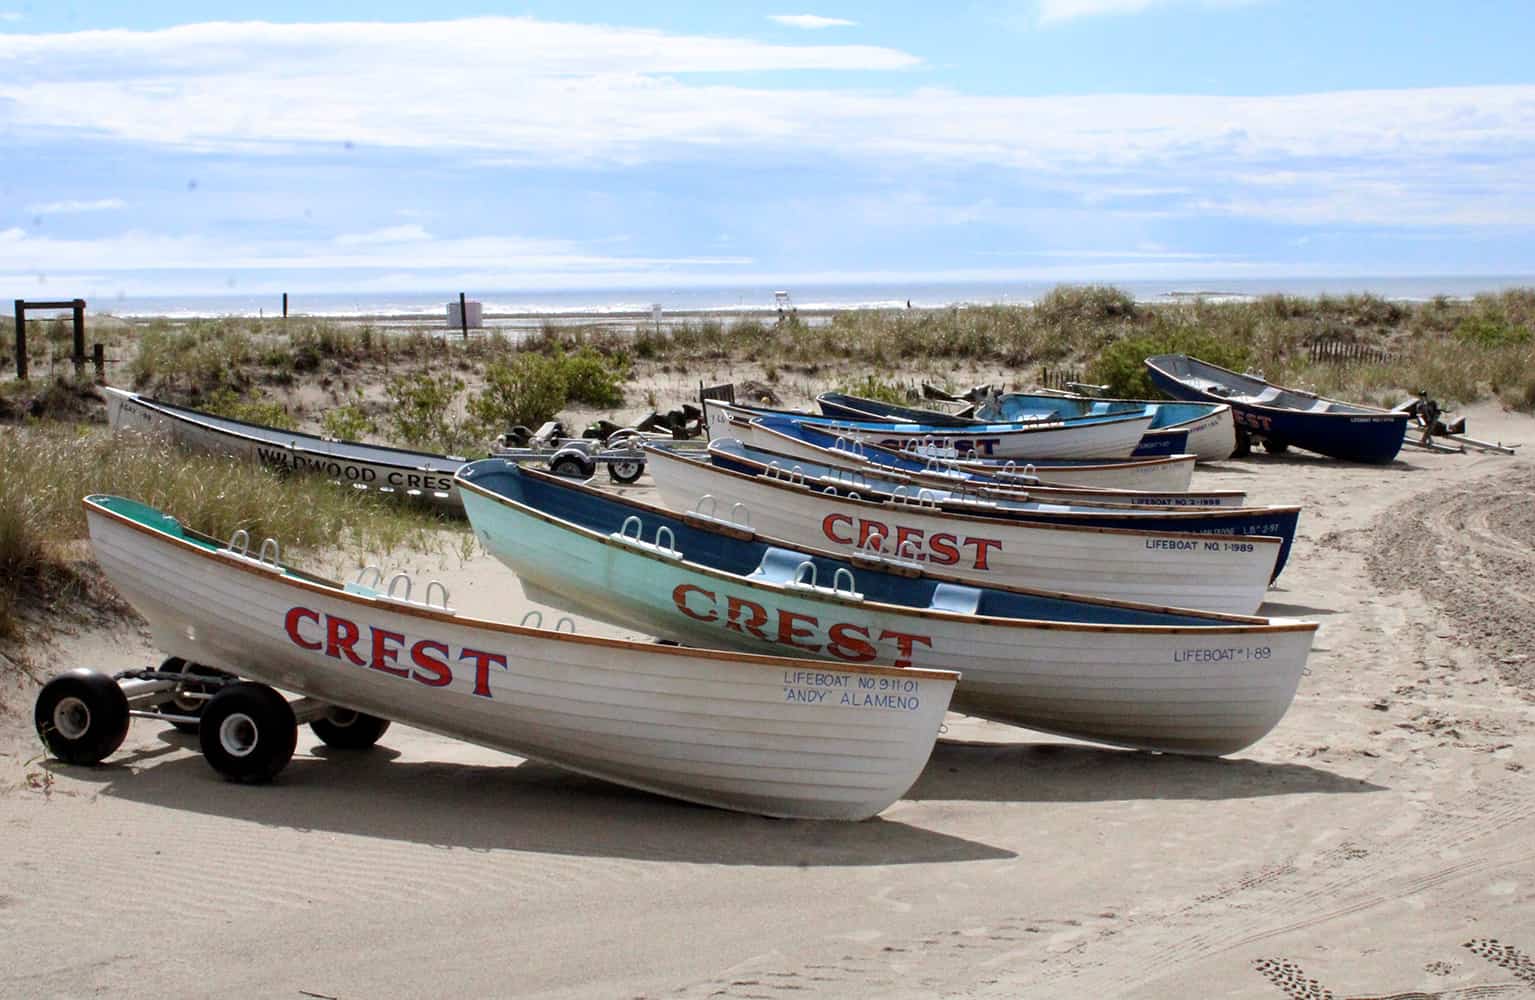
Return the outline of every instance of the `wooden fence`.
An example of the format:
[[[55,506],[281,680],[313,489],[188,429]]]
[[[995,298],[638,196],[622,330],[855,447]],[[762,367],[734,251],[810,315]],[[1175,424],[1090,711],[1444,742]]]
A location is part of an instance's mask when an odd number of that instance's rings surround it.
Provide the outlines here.
[[[1399,355],[1381,348],[1377,348],[1362,344],[1336,340],[1316,340],[1308,345],[1310,362],[1345,365],[1372,364],[1390,364],[1399,360]]]

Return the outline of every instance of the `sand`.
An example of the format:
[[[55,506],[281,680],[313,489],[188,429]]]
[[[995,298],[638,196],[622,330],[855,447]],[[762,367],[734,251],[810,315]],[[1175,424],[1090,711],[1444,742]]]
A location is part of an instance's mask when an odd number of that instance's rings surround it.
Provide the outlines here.
[[[1264,611],[1323,623],[1294,708],[1267,739],[1231,759],[1201,760],[1098,748],[954,715],[916,787],[876,820],[855,824],[774,821],[675,803],[396,725],[370,754],[329,753],[304,730],[296,759],[270,788],[223,783],[179,733],[143,720],[108,765],[89,770],[37,759],[28,684],[1,693],[0,996],[645,997],[1207,997],[1515,996],[1535,994],[1535,665],[1529,640],[1535,628],[1535,463],[1525,457],[1407,453],[1392,468],[1368,469],[1297,455],[1227,462],[1197,475],[1199,486],[1243,486],[1255,501],[1305,504],[1294,557]],[[484,555],[413,567],[448,580],[460,608],[517,620],[528,607],[513,575]],[[47,654],[51,666],[131,667],[159,659],[134,626],[65,635]],[[1487,405],[1469,410],[1473,434],[1535,443],[1535,421]]]

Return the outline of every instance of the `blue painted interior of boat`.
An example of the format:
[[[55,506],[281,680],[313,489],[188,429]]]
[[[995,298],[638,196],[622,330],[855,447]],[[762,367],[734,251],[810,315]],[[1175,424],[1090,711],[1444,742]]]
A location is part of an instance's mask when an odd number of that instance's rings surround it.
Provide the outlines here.
[[[1000,417],[1006,420],[1038,419],[1040,413],[1052,413],[1067,417],[1140,412],[1143,406],[1152,405],[1155,415],[1150,429],[1158,430],[1205,417],[1213,413],[1219,404],[1179,402],[1158,402],[1150,405],[1137,401],[1122,401],[1086,398],[1058,397],[1040,394],[1008,393],[999,397],[997,404]]]
[[[850,438],[836,429],[800,423],[791,418],[759,416],[755,418],[763,427],[821,448],[859,451]],[[894,450],[866,444],[861,452],[871,461],[906,471],[923,471],[927,466],[927,459]],[[1033,465],[1040,468],[1065,469],[1080,465],[1096,466],[1108,461],[1123,461],[1098,459],[1020,459],[1011,461],[1014,472],[1021,475],[1026,465]],[[966,469],[969,478],[984,482],[989,478],[987,474]],[[992,461],[999,472],[1009,463]]]
[[[1007,618],[1094,624],[1123,624],[1177,626],[1210,626],[1211,620],[1202,616],[1125,608],[1062,596],[1037,595],[951,584],[924,576],[909,577],[859,566],[845,560],[803,554],[761,539],[747,540],[684,521],[680,515],[631,503],[551,477],[529,475],[506,460],[488,459],[469,464],[459,475],[474,485],[559,520],[566,521],[605,536],[618,531],[629,516],[639,516],[642,536],[649,541],[660,527],[669,528],[685,560],[748,579],[761,570],[764,575],[781,573],[791,561],[789,580],[803,562],[810,561],[823,585],[833,581],[839,568],[852,571],[856,589],[866,600],[914,608],[970,609],[970,613]],[[966,591],[975,591],[973,610]]]

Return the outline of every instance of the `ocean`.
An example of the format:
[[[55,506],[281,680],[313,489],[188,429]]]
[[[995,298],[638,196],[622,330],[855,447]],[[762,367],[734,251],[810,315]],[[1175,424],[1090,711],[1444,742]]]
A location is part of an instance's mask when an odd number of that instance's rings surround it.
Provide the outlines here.
[[[655,305],[665,314],[728,313],[777,313],[782,292],[787,308],[816,312],[856,309],[938,308],[971,304],[1026,304],[1036,301],[1061,282],[983,283],[946,282],[867,285],[740,286],[529,291],[462,290],[470,301],[481,301],[486,318],[530,318],[650,316]],[[1535,286],[1535,276],[1463,276],[1209,279],[1106,282],[1149,304],[1190,298],[1243,299],[1279,294],[1311,297],[1365,292],[1397,301],[1426,301],[1441,295],[1459,299],[1520,286]],[[296,293],[289,296],[290,316],[399,318],[444,316],[447,303],[457,301],[459,290],[430,293]],[[89,301],[90,311],[126,317],[164,316],[173,318],[282,315],[282,296],[230,294],[144,297],[123,296]]]

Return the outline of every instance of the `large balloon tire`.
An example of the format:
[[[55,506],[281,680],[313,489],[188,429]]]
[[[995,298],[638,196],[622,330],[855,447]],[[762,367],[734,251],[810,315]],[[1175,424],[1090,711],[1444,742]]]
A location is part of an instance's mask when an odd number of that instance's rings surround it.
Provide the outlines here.
[[[238,682],[224,687],[208,702],[201,715],[199,741],[204,757],[215,770],[231,781],[254,784],[269,782],[289,763],[296,747],[297,723],[291,706],[281,694],[266,685],[250,682]]]
[[[345,750],[360,750],[369,748],[376,744],[390,726],[390,720],[384,719],[348,709],[333,708],[327,715],[313,720],[308,724],[315,735],[329,747]]]
[[[34,718],[37,731],[54,757],[66,763],[84,765],[98,764],[118,749],[126,737],[130,720],[128,701],[116,681],[106,674],[85,669],[76,669],[53,678],[40,691],[35,705]]]

